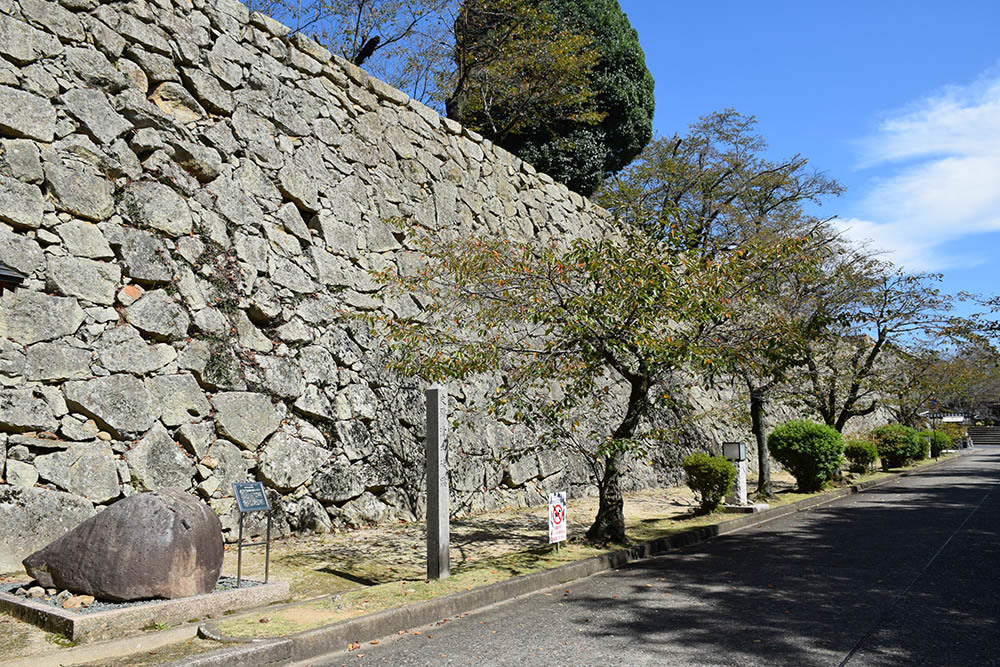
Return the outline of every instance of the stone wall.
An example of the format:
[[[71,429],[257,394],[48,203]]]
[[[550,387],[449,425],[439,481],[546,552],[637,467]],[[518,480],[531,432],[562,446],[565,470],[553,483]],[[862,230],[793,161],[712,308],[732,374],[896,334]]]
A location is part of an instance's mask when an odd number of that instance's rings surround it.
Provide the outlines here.
[[[536,238],[592,234],[607,214],[505,151],[335,57],[311,41],[231,0],[0,0],[0,260],[28,276],[22,289],[2,296],[0,321],[0,572],[17,568],[20,558],[101,507],[141,490],[176,487],[201,495],[219,513],[228,532],[236,524],[231,482],[255,477],[267,485],[277,508],[277,534],[419,518],[423,512],[422,392],[418,383],[388,375],[368,332],[343,320],[342,311],[382,308],[409,315],[418,306],[407,298],[383,305],[368,271],[392,264],[407,272],[415,262],[405,238],[385,220],[405,215],[438,230],[496,230]],[[450,454],[453,506],[460,512],[543,502],[543,494],[558,487],[583,494],[590,473],[580,460],[551,453],[506,460],[503,453],[532,437],[512,426],[481,420],[457,429]],[[676,481],[681,447],[636,463],[635,486]],[[729,422],[691,435],[691,446],[746,434]],[[452,386],[457,404],[483,387]],[[721,398],[702,391],[703,412],[711,414]]]

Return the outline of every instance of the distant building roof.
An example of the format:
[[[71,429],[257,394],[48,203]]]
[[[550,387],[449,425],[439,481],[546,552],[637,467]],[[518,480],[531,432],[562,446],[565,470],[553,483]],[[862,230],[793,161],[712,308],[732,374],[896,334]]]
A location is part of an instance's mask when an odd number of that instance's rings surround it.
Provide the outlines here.
[[[0,294],[4,290],[12,290],[20,286],[27,276],[20,273],[0,262]]]

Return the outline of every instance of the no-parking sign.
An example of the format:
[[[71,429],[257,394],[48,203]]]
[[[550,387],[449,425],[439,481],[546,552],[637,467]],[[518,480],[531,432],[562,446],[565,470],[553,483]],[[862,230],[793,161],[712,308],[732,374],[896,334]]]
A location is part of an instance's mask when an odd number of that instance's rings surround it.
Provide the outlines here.
[[[549,514],[549,543],[555,543],[567,540],[566,515],[566,492],[557,492],[549,495],[549,502],[548,506]]]

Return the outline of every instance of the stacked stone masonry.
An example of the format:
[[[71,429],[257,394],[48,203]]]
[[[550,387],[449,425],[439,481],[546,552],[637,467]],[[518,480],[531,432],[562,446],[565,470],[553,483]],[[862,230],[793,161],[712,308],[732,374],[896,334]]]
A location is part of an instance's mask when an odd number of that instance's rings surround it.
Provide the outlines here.
[[[0,572],[19,568],[20,559],[115,500],[145,490],[177,487],[206,499],[230,532],[236,521],[231,482],[257,478],[265,483],[277,508],[277,532],[324,530],[423,516],[422,386],[386,372],[377,341],[342,313],[383,308],[401,316],[418,312],[409,298],[384,303],[368,271],[392,266],[412,271],[416,255],[388,220],[402,216],[450,233],[494,230],[536,239],[593,234],[608,214],[522,161],[326,51],[313,41],[232,0],[0,0],[0,261],[27,275],[22,289],[2,296],[0,322]],[[506,460],[503,453],[531,440],[531,433],[483,420],[454,432],[450,452],[452,505],[459,513],[542,502],[548,490],[588,493],[589,470],[581,460],[551,453]],[[747,434],[735,426],[718,427],[636,466],[629,483],[639,487],[675,481],[682,450]],[[485,387],[472,383],[451,387],[459,404]],[[707,413],[721,404],[716,394],[698,396]]]

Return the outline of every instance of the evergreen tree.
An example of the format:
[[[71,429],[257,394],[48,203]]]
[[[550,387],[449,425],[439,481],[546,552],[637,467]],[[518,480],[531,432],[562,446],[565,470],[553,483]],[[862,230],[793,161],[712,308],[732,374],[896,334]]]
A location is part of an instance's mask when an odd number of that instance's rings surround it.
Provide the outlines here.
[[[447,105],[448,115],[486,136],[583,195],[591,195],[607,174],[617,172],[637,156],[652,137],[653,85],[636,33],[615,0],[547,0],[529,6],[521,0],[465,0],[456,23],[456,85]]]

